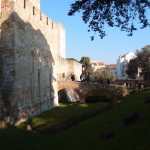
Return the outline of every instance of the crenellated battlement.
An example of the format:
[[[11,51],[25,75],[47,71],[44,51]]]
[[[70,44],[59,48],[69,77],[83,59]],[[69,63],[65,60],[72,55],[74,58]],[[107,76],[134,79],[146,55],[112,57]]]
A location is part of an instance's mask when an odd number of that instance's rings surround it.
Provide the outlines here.
[[[13,3],[16,3],[17,1],[18,0],[0,0],[0,4],[1,8],[0,6],[0,11],[3,10],[1,11],[10,10],[11,7],[9,6]],[[28,4],[28,2],[32,3],[34,6],[40,10],[40,0],[23,0],[24,9]],[[21,1],[22,0],[19,1],[20,3]]]
[[[14,124],[23,119],[30,118],[40,113],[53,107],[58,105],[57,80],[56,82],[58,70],[60,66],[57,56],[65,58],[66,47],[65,46],[65,29],[60,22],[56,23],[46,15],[40,11],[40,0],[1,0],[0,25],[0,46],[3,46],[0,55],[2,63],[0,65],[0,108],[3,107],[3,111],[0,111],[0,127],[3,123],[8,124]]]
[[[24,1],[25,4],[26,2],[27,1],[31,2],[34,6],[40,10],[40,0],[25,0]]]
[[[1,5],[1,22],[2,22],[7,19],[12,12],[15,12],[24,22],[29,23],[30,23],[35,30],[39,30],[44,34],[46,39],[50,40],[51,46],[52,49],[55,54],[53,55],[57,55],[59,52],[59,55],[65,58],[66,56],[65,30],[65,29],[61,23],[59,22],[57,23],[55,22],[42,12],[40,10],[40,0],[17,0],[2,0]],[[35,3],[37,5],[34,5],[34,1]]]
[[[56,52],[60,54],[59,55],[65,58],[66,57],[66,53],[65,32],[66,32],[64,27],[63,26],[60,22],[57,23],[55,22],[50,18],[42,12],[41,13],[40,9],[35,6],[33,2],[31,4],[31,0],[16,0],[14,7],[15,12],[26,22],[27,22],[31,23],[34,28],[41,31],[45,36],[47,39],[51,38],[51,41],[57,40],[57,51],[55,50],[56,48],[56,44],[54,49],[52,45],[52,49]]]
[[[4,14],[9,11],[14,11],[19,14],[18,15],[22,17],[28,21],[34,21],[39,24],[39,23],[41,24],[42,22],[43,26],[44,26],[51,29],[55,29],[60,26],[61,26],[61,28],[65,30],[61,23],[59,22],[57,23],[55,22],[42,12],[40,10],[40,0],[1,0],[1,13]]]

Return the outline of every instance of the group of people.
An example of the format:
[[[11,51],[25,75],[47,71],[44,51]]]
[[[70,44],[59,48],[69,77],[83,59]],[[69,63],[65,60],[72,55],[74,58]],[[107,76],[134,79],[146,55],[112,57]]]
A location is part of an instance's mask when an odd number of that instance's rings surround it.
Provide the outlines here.
[[[131,83],[131,81],[130,83],[127,79],[125,85],[127,87],[131,87],[132,86]]]
[[[80,77],[81,82],[87,81],[88,83],[89,81],[89,74],[88,73],[86,74],[81,74]]]
[[[87,81],[89,83],[90,78],[88,73],[86,74],[82,73],[80,76],[81,83],[82,82]],[[135,81],[134,85],[135,83],[135,89],[143,89],[143,84],[142,83],[138,83],[138,81]],[[101,80],[100,82],[101,84],[105,84],[106,83],[108,85],[110,85],[110,79],[108,79],[105,81]],[[132,87],[132,85],[130,81],[126,80],[127,81],[123,84],[127,87]],[[71,80],[74,81],[75,81],[75,76],[72,72],[71,76]]]
[[[136,91],[137,90],[143,89],[143,84],[139,82],[137,81],[139,80],[135,80],[134,84],[132,83],[131,85],[131,82],[127,80],[126,79],[125,86],[128,87],[133,87],[131,86],[135,87]]]
[[[81,74],[80,77],[81,82],[87,81],[88,83],[89,81],[89,74]],[[71,77],[71,81],[75,81],[75,76],[72,72]]]
[[[85,81],[89,83],[90,79],[89,73],[84,74],[86,73],[82,73],[80,76],[80,81],[83,82]],[[107,83],[105,84],[110,85],[110,79],[108,79],[110,78],[106,79],[106,81],[101,80],[100,83],[103,84]],[[74,81],[75,81],[75,76],[72,72],[71,76],[71,80]]]

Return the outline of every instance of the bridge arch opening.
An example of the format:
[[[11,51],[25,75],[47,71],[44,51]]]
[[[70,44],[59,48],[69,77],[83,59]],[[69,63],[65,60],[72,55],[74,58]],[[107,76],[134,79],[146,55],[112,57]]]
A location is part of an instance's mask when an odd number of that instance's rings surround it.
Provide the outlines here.
[[[75,92],[77,91],[72,90],[74,89],[65,88],[58,91],[58,96],[59,102],[79,102],[80,100],[79,95]]]
[[[99,89],[94,89],[96,90],[92,90],[87,93],[84,97],[85,101],[85,103],[90,103],[103,102],[107,102],[114,103],[116,99],[116,98],[113,92],[107,90]]]

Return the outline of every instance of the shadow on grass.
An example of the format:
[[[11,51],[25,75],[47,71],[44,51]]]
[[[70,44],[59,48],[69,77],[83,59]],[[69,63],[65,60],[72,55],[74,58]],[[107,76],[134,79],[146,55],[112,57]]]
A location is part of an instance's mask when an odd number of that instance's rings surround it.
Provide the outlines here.
[[[91,103],[104,102],[108,102],[112,103],[113,101],[113,97],[110,95],[106,93],[105,93],[96,92],[88,96],[85,100],[86,103]]]
[[[145,100],[149,98],[150,92],[146,92],[142,93],[136,93],[128,98],[117,105],[112,109],[101,114],[91,118],[63,132],[53,135],[48,136],[40,134],[32,134],[32,132],[28,132],[24,130],[19,130],[15,128],[11,128],[3,130],[0,130],[0,145],[1,145],[0,149],[5,150],[27,150],[25,149],[31,150],[35,150],[33,149],[40,150],[47,150],[51,149],[58,150],[62,149],[69,150],[101,150],[99,149],[106,150],[120,150],[118,149],[127,150],[148,150],[150,146],[150,141],[149,143],[150,135],[150,129],[149,131],[150,121],[149,117],[150,111],[150,103],[145,103]],[[74,111],[73,107],[82,108],[84,112],[85,110],[93,105],[88,106],[84,104],[82,106],[78,106],[69,104],[61,104],[61,106],[54,109],[49,112],[44,112],[45,116],[50,117],[48,116],[55,115],[50,113],[56,111],[59,115],[64,114],[63,109],[67,112],[69,108]],[[126,126],[123,124],[123,120],[127,115],[133,112],[138,112],[142,118],[133,124]],[[100,135],[101,131],[111,130],[115,135],[110,139],[106,140],[102,140]],[[97,104],[92,106],[95,107],[101,107]],[[42,116],[36,116],[42,119]],[[70,115],[72,115],[73,112],[70,112]]]
[[[32,127],[32,131],[37,133],[44,134],[53,134],[62,131],[71,127],[81,122],[90,118],[106,111],[112,108],[114,104],[106,103],[87,104],[81,104],[65,103],[61,103],[60,106],[45,112],[27,121],[19,126],[19,128],[23,128],[26,129],[27,125],[30,125]]]

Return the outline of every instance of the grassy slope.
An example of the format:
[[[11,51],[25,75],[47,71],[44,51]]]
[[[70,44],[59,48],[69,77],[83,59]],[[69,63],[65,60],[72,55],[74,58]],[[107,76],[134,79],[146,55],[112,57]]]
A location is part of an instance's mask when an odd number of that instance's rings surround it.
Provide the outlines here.
[[[22,124],[18,127],[25,128],[29,123],[32,127],[34,132],[38,133],[47,134],[53,134],[59,132],[83,121],[89,118],[102,113],[113,107],[114,106],[110,103],[97,103],[97,105],[91,104],[76,104],[68,103],[66,104],[60,104],[60,106],[50,110],[46,111]]]
[[[146,92],[142,94],[137,94],[130,97],[129,99],[124,101],[114,108],[104,113],[91,118],[69,129],[57,134],[49,136],[34,134],[24,131],[13,128],[6,129],[0,131],[0,145],[1,145],[0,149],[4,150],[13,149],[18,150],[22,149],[35,150],[66,150],[109,150],[148,150],[150,147],[150,128],[149,130],[150,124],[150,104],[144,104],[144,99],[148,96],[150,96],[150,92]],[[128,126],[124,126],[122,122],[124,117],[131,113],[136,111],[140,113],[141,119],[137,122],[133,124]],[[111,130],[116,134],[113,138],[106,140],[101,140],[100,133],[104,130]]]

